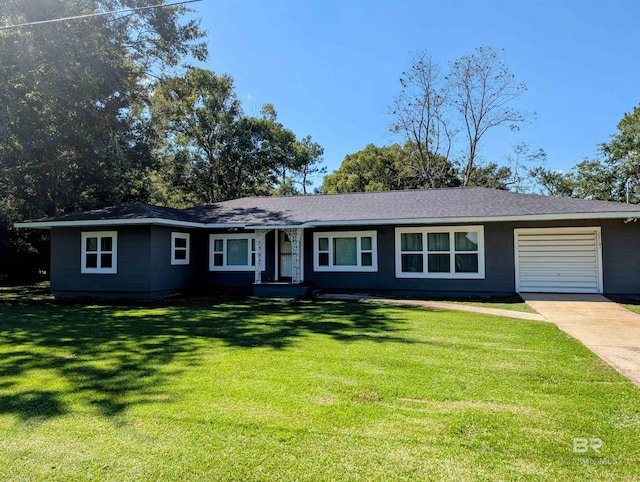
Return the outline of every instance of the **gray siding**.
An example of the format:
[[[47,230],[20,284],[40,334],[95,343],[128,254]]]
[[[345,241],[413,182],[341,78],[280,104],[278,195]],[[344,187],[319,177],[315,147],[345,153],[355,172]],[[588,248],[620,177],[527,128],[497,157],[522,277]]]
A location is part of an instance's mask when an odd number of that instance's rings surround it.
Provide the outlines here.
[[[51,280],[52,290],[57,297],[82,296],[148,298],[176,293],[193,287],[195,277],[195,266],[193,244],[191,254],[191,264],[185,265],[171,266],[171,234],[175,229],[156,226],[128,226],[126,227],[103,227],[99,229],[81,228],[57,228],[51,230]],[[118,231],[117,250],[117,274],[81,274],[81,233],[90,231]]]
[[[200,288],[209,289],[252,289],[255,278],[255,271],[209,271],[210,258],[209,243],[209,238],[210,234],[221,233],[234,233],[238,231],[220,230],[210,230],[200,233],[198,244],[199,256],[199,269],[198,284]],[[266,248],[265,257],[265,269],[262,274],[263,281],[273,281],[275,276],[275,232],[272,231],[267,234],[265,241]]]
[[[336,229],[310,230],[305,233],[305,281],[323,289],[336,290],[360,290],[434,294],[440,296],[475,294],[483,295],[498,294],[512,294],[515,290],[515,276],[513,266],[513,230],[501,223],[485,225],[485,279],[417,279],[395,278],[395,226],[382,226],[372,229],[377,230],[378,256],[378,271],[370,273],[330,272],[314,272],[313,267],[313,232],[340,231]],[[354,231],[358,228],[350,227],[347,231]],[[366,231],[373,228],[367,226]]]
[[[229,289],[252,289],[255,272],[209,271],[209,233],[229,231],[184,230],[157,226],[150,227],[133,226],[94,229],[56,228],[51,230],[51,275],[52,289],[57,296],[103,296],[152,297],[193,288],[206,290]],[[337,231],[341,229],[305,230],[304,247],[304,282],[317,288],[341,291],[385,291],[390,293],[447,296],[475,294],[483,296],[513,294],[515,289],[514,248],[514,229],[575,226],[600,226],[602,230],[602,253],[604,293],[615,295],[640,295],[640,224],[635,222],[625,223],[621,220],[596,220],[590,221],[485,223],[485,279],[400,279],[395,277],[395,226],[361,227],[362,231],[374,229],[378,232],[378,271],[373,273],[317,272],[313,271],[313,231]],[[118,274],[81,274],[81,232],[86,231],[103,231],[116,230],[118,234]],[[184,266],[171,266],[171,231],[191,232],[191,264]],[[272,230],[266,237],[266,268],[263,274],[263,281],[273,281],[275,273],[275,234]],[[343,230],[355,231],[359,227],[350,227]]]
[[[55,228],[51,230],[51,282],[52,290],[56,296],[108,296],[112,293],[130,294],[134,296],[147,294],[151,292],[150,243],[150,227],[135,226],[125,228],[103,227],[99,229],[79,228]],[[90,231],[118,231],[117,252],[117,274],[81,274],[81,233]]]
[[[313,272],[313,232],[339,231],[340,229],[306,230],[305,235],[305,280],[319,288],[331,290],[394,291],[401,293],[423,293],[427,295],[452,296],[457,295],[502,295],[515,293],[514,228],[570,227],[575,226],[601,226],[602,233],[603,288],[605,294],[618,295],[640,295],[640,226],[633,222],[625,224],[622,219],[612,220],[533,222],[485,223],[485,279],[407,279],[395,278],[395,226],[382,226],[374,228],[378,233],[378,272],[372,273]],[[358,230],[354,226],[344,230]],[[370,230],[370,226],[361,229]]]
[[[172,228],[160,226],[152,226],[150,234],[150,248],[149,252],[151,273],[150,284],[151,291],[164,292],[175,292],[193,288],[195,283],[195,267],[197,262],[194,258],[195,251],[194,246],[194,235],[193,231],[177,228]],[[189,233],[191,235],[190,242],[190,263],[187,265],[172,265],[171,262],[171,232]]]

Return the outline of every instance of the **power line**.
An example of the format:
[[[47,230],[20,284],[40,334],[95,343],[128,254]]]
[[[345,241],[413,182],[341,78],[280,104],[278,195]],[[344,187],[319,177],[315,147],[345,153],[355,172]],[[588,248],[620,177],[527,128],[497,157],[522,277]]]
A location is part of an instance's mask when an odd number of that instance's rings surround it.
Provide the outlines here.
[[[53,23],[64,21],[82,19],[120,13],[133,12],[157,8],[161,8],[203,1],[201,0],[183,0],[181,1],[168,4],[159,4],[148,6],[125,9],[94,13],[68,17],[25,23],[6,26],[0,26],[0,31],[23,27]]]

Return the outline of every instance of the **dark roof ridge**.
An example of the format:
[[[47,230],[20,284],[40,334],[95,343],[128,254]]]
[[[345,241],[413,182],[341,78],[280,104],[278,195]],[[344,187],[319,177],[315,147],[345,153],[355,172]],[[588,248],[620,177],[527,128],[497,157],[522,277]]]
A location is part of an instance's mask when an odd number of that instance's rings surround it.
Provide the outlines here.
[[[454,190],[470,190],[474,189],[495,191],[510,192],[510,191],[484,187],[482,186],[460,186],[456,187],[443,187],[431,188],[409,189],[398,189],[378,191],[363,191],[351,192],[329,193],[306,194],[274,195],[245,196],[241,198],[236,198],[224,201],[220,201],[215,203],[207,204],[185,209],[192,209],[201,207],[214,206],[218,204],[234,201],[241,199],[275,199],[298,198],[306,198],[348,195],[366,195],[392,193],[415,192],[420,192]],[[517,195],[522,193],[513,193]]]

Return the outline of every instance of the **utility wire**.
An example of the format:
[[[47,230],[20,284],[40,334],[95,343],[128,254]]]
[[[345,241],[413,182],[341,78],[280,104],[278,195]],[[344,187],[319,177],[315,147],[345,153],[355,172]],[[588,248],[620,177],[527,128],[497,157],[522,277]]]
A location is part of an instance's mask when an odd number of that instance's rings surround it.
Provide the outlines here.
[[[182,0],[182,1],[166,4],[159,4],[148,6],[125,9],[81,15],[33,22],[4,26],[0,26],[0,31],[37,25],[60,22],[64,21],[82,19],[127,12],[133,12],[157,8],[161,8],[185,4],[203,1],[201,0]]]

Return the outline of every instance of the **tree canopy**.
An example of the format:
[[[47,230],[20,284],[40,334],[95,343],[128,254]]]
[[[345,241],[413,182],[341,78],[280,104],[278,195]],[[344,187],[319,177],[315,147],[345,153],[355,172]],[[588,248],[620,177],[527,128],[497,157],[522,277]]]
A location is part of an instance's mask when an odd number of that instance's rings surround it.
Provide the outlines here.
[[[277,121],[277,113],[271,103],[263,106],[260,118],[245,115],[233,87],[233,79],[228,75],[219,76],[209,70],[190,67],[183,76],[169,77],[161,80],[154,94],[151,109],[154,128],[158,139],[157,152],[162,164],[161,174],[163,191],[156,196],[161,203],[176,206],[212,203],[251,195],[292,194],[298,193],[295,183],[298,177],[304,191],[309,184],[308,176],[320,168],[322,148],[307,136],[299,142],[294,133]]]
[[[185,8],[177,6],[31,26],[0,31],[0,224],[2,272],[10,271],[15,263],[29,264],[35,257],[33,251],[46,252],[40,233],[15,233],[11,225],[16,220],[54,215],[68,211],[146,199],[150,189],[148,175],[153,166],[148,118],[140,113],[145,109],[154,77],[163,70],[176,69],[185,58],[204,59],[207,49],[200,41],[204,34],[195,21],[182,22]],[[10,25],[67,17],[81,14],[157,4],[157,0],[14,0],[4,2],[0,15],[0,25]],[[42,267],[13,271],[36,271]]]
[[[423,177],[425,187],[440,187],[446,185],[447,165],[454,164],[460,165],[462,186],[472,185],[478,182],[478,174],[491,168],[491,164],[484,166],[478,161],[480,142],[489,130],[504,125],[515,131],[528,119],[528,115],[511,106],[526,90],[525,84],[517,81],[505,61],[503,52],[487,47],[482,47],[451,62],[448,70],[444,71],[426,50],[412,55],[410,68],[400,77],[401,91],[394,99],[390,109],[394,119],[391,128],[392,132],[402,135],[415,146],[416,154],[412,158],[414,171]]]

